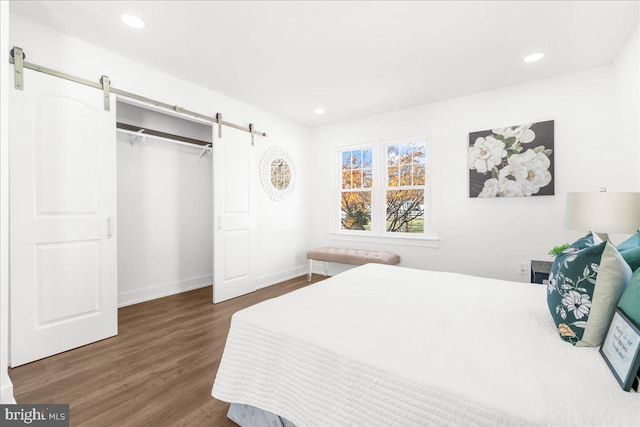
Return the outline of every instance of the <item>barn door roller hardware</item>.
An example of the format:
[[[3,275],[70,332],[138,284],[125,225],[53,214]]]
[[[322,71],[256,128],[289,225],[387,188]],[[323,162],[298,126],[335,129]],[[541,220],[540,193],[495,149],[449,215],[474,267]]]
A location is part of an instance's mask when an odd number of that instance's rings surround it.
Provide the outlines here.
[[[216,120],[218,124],[218,138],[222,139],[222,114],[218,112],[217,114],[216,112]]]
[[[22,49],[18,47],[14,47],[10,52],[11,57],[14,59],[14,88],[17,90],[23,90],[23,67],[25,55]]]
[[[132,99],[166,109],[171,110],[213,123],[218,124],[218,137],[222,138],[222,125],[250,133],[253,146],[255,135],[267,137],[267,133],[254,130],[254,125],[244,126],[222,120],[222,113],[217,113],[215,117],[209,116],[185,109],[176,105],[172,105],[113,87],[108,76],[103,75],[98,82],[88,80],[49,68],[24,61],[26,57],[23,50],[19,47],[12,47],[10,54],[9,62],[14,65],[14,86],[16,90],[24,90],[24,68],[29,69],[98,89],[103,92],[104,106],[105,111],[110,111],[110,94],[113,93],[120,96]]]
[[[108,76],[104,75],[100,78],[100,82],[103,90],[104,108],[105,111],[110,111],[110,81]]]

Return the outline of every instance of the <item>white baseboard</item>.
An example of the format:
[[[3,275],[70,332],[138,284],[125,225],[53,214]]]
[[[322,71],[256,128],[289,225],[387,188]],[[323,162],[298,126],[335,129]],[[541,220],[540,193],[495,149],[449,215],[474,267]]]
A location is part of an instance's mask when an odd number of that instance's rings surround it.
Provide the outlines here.
[[[133,291],[118,294],[118,307],[123,307],[184,292],[204,287],[209,286],[213,283],[213,279],[212,275],[208,275],[177,282],[155,286]],[[263,276],[258,278],[258,290],[281,282],[305,275],[306,275],[308,266],[300,265],[289,269]]]
[[[123,307],[147,301],[172,295],[192,290],[212,285],[213,279],[213,275],[207,275],[176,282],[149,287],[142,289],[118,294],[118,307]]]
[[[307,267],[303,265],[275,273],[263,276],[258,279],[258,290],[281,282],[305,275],[306,275],[307,271]]]
[[[13,386],[9,378],[5,375],[6,379],[3,379],[2,383],[2,387],[0,389],[0,404],[14,404],[16,403],[15,399],[13,395]]]

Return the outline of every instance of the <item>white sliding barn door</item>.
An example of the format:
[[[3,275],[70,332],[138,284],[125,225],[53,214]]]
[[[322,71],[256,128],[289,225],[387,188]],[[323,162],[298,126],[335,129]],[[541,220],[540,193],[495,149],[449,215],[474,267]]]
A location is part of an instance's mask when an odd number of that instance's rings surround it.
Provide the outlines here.
[[[213,302],[216,303],[255,291],[256,281],[254,276],[252,255],[254,246],[255,228],[254,195],[256,178],[255,163],[255,148],[251,146],[250,137],[247,133],[224,128],[224,138],[219,139],[214,135],[214,148],[213,152],[214,162],[214,273]]]
[[[99,90],[25,69],[24,91],[10,90],[10,236],[11,366],[17,366],[118,334],[117,333],[117,294],[116,183],[115,102],[110,113],[103,110],[103,95]]]

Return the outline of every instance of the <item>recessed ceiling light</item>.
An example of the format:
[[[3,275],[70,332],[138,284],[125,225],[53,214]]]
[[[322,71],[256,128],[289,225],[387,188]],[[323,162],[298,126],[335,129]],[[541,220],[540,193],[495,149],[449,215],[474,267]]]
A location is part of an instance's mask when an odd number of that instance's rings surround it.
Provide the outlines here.
[[[315,114],[319,114],[320,115],[325,113],[325,109],[321,108],[316,108],[314,111]]]
[[[126,14],[121,16],[121,20],[126,24],[131,27],[138,29],[141,29],[145,27],[145,23],[143,20],[136,16],[132,15],[126,15]]]
[[[544,53],[538,52],[539,53],[535,53],[525,56],[523,60],[528,63],[533,62],[535,62],[543,58],[544,57]]]

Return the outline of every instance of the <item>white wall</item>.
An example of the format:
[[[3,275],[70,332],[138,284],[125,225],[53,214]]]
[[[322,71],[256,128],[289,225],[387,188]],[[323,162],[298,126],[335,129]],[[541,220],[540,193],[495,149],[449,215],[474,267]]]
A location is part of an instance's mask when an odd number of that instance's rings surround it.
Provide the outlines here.
[[[616,74],[628,75],[627,70],[614,71],[613,65],[554,78],[364,118],[313,129],[312,134],[312,150],[314,183],[311,188],[314,195],[312,246],[333,245],[391,250],[401,255],[401,265],[417,268],[456,272],[519,281],[528,281],[530,277],[517,274],[518,262],[535,259],[550,260],[547,251],[555,245],[574,240],[581,234],[563,228],[565,198],[568,191],[591,191],[606,187],[611,191],[635,191],[639,190],[638,171],[639,145],[638,138],[627,138],[616,126]],[[433,206],[440,248],[360,243],[328,240],[327,235],[331,218],[330,206],[338,202],[333,187],[335,168],[334,146],[422,134],[431,135]],[[468,179],[466,157],[469,132],[543,120],[555,120],[555,196],[523,198],[472,199],[468,197]],[[637,59],[625,67],[637,66]],[[625,237],[613,235],[613,240]]]
[[[256,201],[257,217],[257,257],[253,261],[261,286],[303,274],[305,270],[305,251],[308,246],[308,223],[310,194],[305,190],[309,185],[309,170],[307,164],[310,133],[308,128],[156,70],[79,40],[11,14],[11,43],[24,49],[29,61],[97,81],[101,74],[108,74],[114,87],[160,100],[211,116],[220,111],[226,120],[241,124],[256,123],[256,129],[269,133],[267,138],[257,137],[255,148],[258,160],[267,147],[278,146],[287,150],[295,161],[299,172],[298,186],[290,198],[280,203],[273,202],[264,195],[258,182],[256,182],[258,197]]]
[[[13,386],[7,372],[8,360],[8,313],[9,307],[8,303],[9,295],[8,272],[9,261],[8,218],[8,111],[9,72],[10,68],[7,59],[9,55],[9,2],[0,1],[0,60],[0,99],[0,404],[15,403],[13,396]]]
[[[187,147],[149,138],[131,147],[129,135],[117,134],[118,202],[118,304],[123,306],[213,284],[213,246],[212,159],[208,154],[198,159],[200,147]],[[117,121],[179,135],[211,141],[212,127],[118,102]]]
[[[631,36],[619,54],[613,66],[614,68],[616,87],[616,128],[620,137],[634,141],[640,141],[640,101],[640,25]],[[638,179],[640,179],[640,168],[636,168]]]

